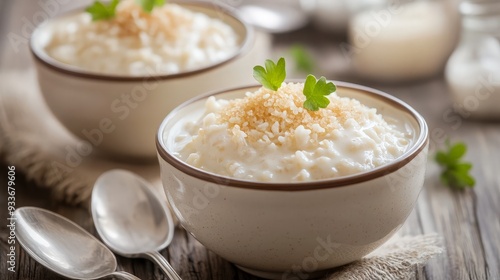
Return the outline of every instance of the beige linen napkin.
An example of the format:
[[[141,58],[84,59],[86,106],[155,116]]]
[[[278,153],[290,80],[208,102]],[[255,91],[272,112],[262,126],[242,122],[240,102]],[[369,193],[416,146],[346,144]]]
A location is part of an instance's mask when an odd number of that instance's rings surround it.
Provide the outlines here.
[[[409,236],[401,237],[396,235],[374,252],[361,260],[339,268],[325,279],[331,280],[370,280],[377,279],[390,280],[409,279],[414,276],[417,268],[423,266],[428,260],[437,255],[441,254],[444,250],[442,246],[441,238],[436,234],[425,234],[427,235]]]
[[[144,177],[152,183],[159,194],[164,196],[161,186],[157,164],[153,163],[149,165],[118,162],[97,157],[94,153],[77,159],[72,152],[82,143],[69,133],[55,118],[45,104],[39,92],[34,71],[16,72],[0,73],[0,153],[6,160],[8,164],[13,165],[30,179],[35,181],[37,185],[51,190],[56,199],[74,205],[78,204],[87,206],[95,180],[103,172],[110,169],[119,168],[127,169],[137,173]],[[406,279],[412,276],[419,265],[423,265],[432,257],[443,251],[437,235],[421,235],[413,237],[394,237],[387,243],[370,255],[361,260],[338,269],[325,279],[354,279],[358,280],[379,279]]]
[[[83,143],[64,128],[53,115],[45,103],[39,91],[34,71],[29,71],[0,73],[0,152],[9,164],[13,165],[19,170],[23,171],[30,180],[34,180],[39,186],[51,189],[56,198],[70,204],[81,204],[86,205],[89,200],[93,185],[98,176],[105,171],[117,168],[126,169],[137,173],[151,182],[160,195],[163,195],[157,162],[135,164],[114,161],[99,157],[93,152],[86,156],[80,156],[76,151]]]

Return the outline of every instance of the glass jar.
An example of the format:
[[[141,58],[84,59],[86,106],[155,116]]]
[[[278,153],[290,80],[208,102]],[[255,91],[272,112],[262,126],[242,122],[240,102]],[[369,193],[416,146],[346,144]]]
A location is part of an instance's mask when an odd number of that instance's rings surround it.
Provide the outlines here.
[[[460,43],[448,61],[445,75],[453,100],[453,110],[465,118],[486,119],[493,119],[500,120],[500,2],[496,0],[470,1],[461,2],[460,9],[462,16],[462,31]]]
[[[350,20],[348,33],[349,43],[349,49],[347,53],[352,62],[356,74],[363,78],[377,82],[396,83],[418,80],[438,76],[443,70],[447,60],[457,43],[459,31],[459,20],[456,1],[444,0],[435,1],[431,0],[409,1],[402,0],[392,1],[388,0],[385,6],[361,11]]]

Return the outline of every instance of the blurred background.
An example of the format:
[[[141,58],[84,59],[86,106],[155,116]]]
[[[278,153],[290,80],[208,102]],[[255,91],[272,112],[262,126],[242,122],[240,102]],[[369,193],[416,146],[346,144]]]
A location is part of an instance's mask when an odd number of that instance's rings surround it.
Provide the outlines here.
[[[273,34],[272,59],[284,56],[294,63],[295,72],[288,77],[295,78],[303,77],[305,72],[312,72],[317,75],[323,75],[330,79],[347,81],[370,85],[387,85],[416,84],[442,77],[449,90],[447,98],[456,103],[463,103],[485,79],[491,92],[489,104],[499,104],[500,46],[499,40],[500,20],[500,2],[493,0],[360,0],[356,1],[338,0],[211,0],[206,2],[230,6],[238,10],[242,17],[263,31]],[[0,31],[8,37],[0,42],[2,51],[0,59],[2,69],[26,68],[30,65],[27,43],[30,34],[35,26],[45,19],[75,8],[88,5],[92,1],[44,0],[33,2],[4,0],[0,3],[1,23]],[[480,103],[470,116],[483,119],[500,119],[500,109]]]
[[[474,189],[455,191],[444,186],[439,180],[440,171],[430,155],[425,186],[414,210],[400,233],[413,235],[434,232],[443,236],[447,252],[419,270],[415,279],[498,279],[500,275],[499,236],[500,160],[500,57],[500,0],[225,0],[208,0],[207,2],[230,6],[267,36],[271,42],[269,51],[272,60],[285,56],[289,68],[288,78],[304,79],[309,72],[329,79],[356,83],[382,90],[405,101],[423,115],[429,126],[431,151],[443,147],[447,139],[459,140],[469,145],[466,159],[474,165],[472,172],[477,181]],[[86,6],[94,1],[85,0],[0,0],[0,74],[28,70],[32,75],[26,80],[12,81],[22,89],[26,87],[38,94],[33,68],[33,60],[29,51],[29,39],[35,27],[45,20],[73,9]],[[8,93],[4,83],[0,83],[0,160],[3,165],[13,164],[15,158],[36,158],[37,151],[25,151],[18,138],[46,151],[55,150],[63,158],[68,156],[64,145],[45,145],[47,132],[33,129],[24,135],[16,135],[16,143],[1,144],[10,135],[2,135],[2,131],[8,131],[13,135],[26,128],[25,123],[13,125],[10,131],[2,127],[15,122],[18,116],[29,115],[43,123],[46,116],[40,116],[28,111],[2,107],[3,98]],[[45,173],[37,177],[24,174],[21,168],[43,170],[40,164],[19,165],[19,181],[21,190],[17,192],[19,205],[37,205],[51,209],[63,209],[69,216],[80,219],[91,229],[87,211],[65,206],[47,195],[47,189],[33,188],[47,184]],[[232,270],[223,261],[207,262],[205,255],[201,254],[189,260],[189,266],[182,269],[196,272],[207,263],[216,270]],[[110,164],[95,164],[91,155],[91,166],[100,172]],[[72,169],[70,176],[88,167],[83,164]],[[81,188],[76,195],[89,196],[89,188]],[[136,269],[148,275],[144,265],[135,263]],[[37,269],[33,264],[25,269],[28,276]],[[22,152],[13,155],[8,152],[14,146]],[[31,98],[33,102],[43,103],[42,98]],[[17,103],[25,103],[27,98],[20,97]],[[158,177],[158,171],[154,169],[149,173]],[[82,203],[71,196],[74,204]],[[121,261],[132,268],[131,262]],[[57,126],[58,132],[64,128]]]

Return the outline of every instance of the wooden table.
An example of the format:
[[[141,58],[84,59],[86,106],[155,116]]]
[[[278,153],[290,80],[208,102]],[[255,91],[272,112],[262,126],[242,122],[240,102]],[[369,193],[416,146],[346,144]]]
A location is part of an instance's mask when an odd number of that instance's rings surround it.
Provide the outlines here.
[[[414,83],[394,86],[379,85],[360,80],[349,73],[349,65],[337,65],[342,60],[338,46],[339,38],[317,33],[311,28],[275,37],[275,52],[285,51],[293,42],[301,42],[307,46],[321,62],[322,74],[329,78],[357,82],[383,90],[400,98],[422,113],[430,126],[432,150],[443,143],[445,137],[466,142],[469,148],[467,159],[474,164],[473,174],[478,181],[474,190],[453,191],[439,183],[439,171],[430,157],[425,185],[414,210],[401,230],[402,234],[413,235],[436,232],[442,235],[446,252],[417,270],[415,279],[500,279],[500,123],[474,122],[463,118],[459,124],[447,122],[443,114],[451,105],[443,78],[438,77]],[[173,242],[162,254],[167,257],[183,279],[255,279],[207,250],[183,230],[177,229]],[[20,32],[23,16],[31,19],[40,8],[31,1],[1,0],[0,5],[0,59],[2,70],[25,68],[31,63],[25,52],[14,53],[5,36],[10,32]],[[17,268],[15,273],[7,272],[5,259],[7,250],[6,211],[7,168],[4,162],[0,167],[0,185],[2,189],[0,207],[1,232],[0,237],[1,256],[0,269],[0,279],[62,279],[35,262],[20,247],[16,246]],[[96,235],[88,210],[59,204],[51,199],[46,190],[38,188],[33,182],[27,182],[19,172],[17,178],[16,207],[31,205],[50,209],[73,220]],[[161,271],[149,261],[138,259],[134,260],[118,257],[120,269],[128,271],[143,279],[166,279]]]

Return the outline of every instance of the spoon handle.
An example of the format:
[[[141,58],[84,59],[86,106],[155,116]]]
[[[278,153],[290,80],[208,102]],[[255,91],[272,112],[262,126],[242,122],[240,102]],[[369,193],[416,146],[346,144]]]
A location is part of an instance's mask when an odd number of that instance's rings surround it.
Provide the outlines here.
[[[131,280],[141,280],[141,279],[127,272],[121,271],[115,271],[109,276],[114,276],[122,279]]]
[[[157,264],[164,272],[168,277],[171,280],[182,280],[169,263],[159,252],[153,251],[154,252],[150,252],[146,253],[146,254],[150,260],[157,263]]]

